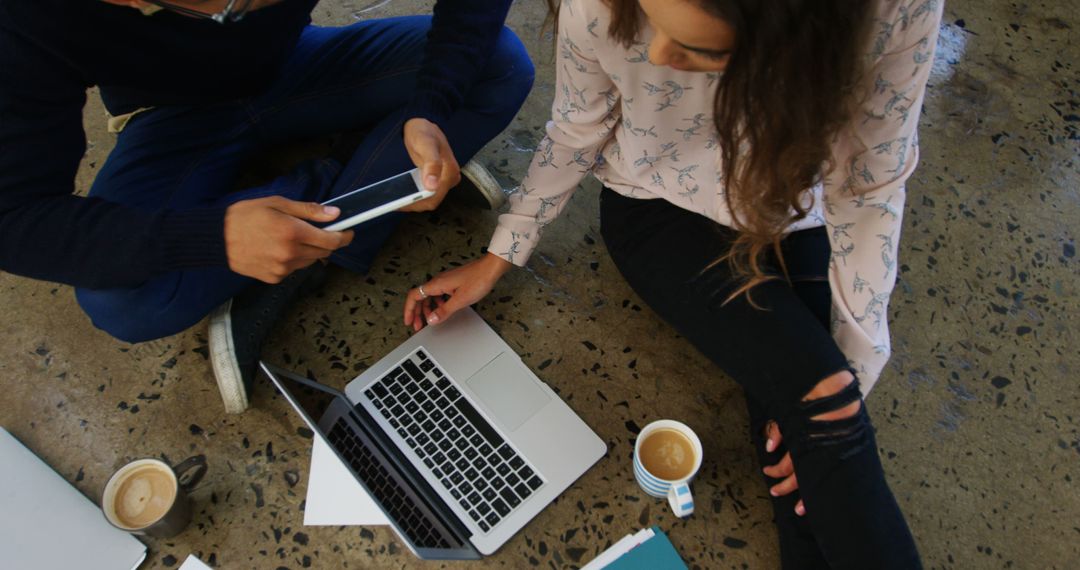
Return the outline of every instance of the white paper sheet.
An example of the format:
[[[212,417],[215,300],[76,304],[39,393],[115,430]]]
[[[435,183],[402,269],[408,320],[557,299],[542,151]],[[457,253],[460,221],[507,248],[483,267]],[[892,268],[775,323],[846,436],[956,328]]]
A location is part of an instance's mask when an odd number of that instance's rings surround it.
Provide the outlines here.
[[[354,476],[323,441],[316,437],[313,444],[304,520],[304,524],[309,526],[326,525],[334,526],[347,525],[385,525],[389,524],[382,512],[356,480]]]
[[[208,566],[192,554],[190,554],[178,570],[213,570]]]
[[[627,535],[603,552],[596,558],[584,567],[581,570],[601,570],[629,551],[655,536],[655,532],[650,528],[646,528],[639,531],[633,535]]]

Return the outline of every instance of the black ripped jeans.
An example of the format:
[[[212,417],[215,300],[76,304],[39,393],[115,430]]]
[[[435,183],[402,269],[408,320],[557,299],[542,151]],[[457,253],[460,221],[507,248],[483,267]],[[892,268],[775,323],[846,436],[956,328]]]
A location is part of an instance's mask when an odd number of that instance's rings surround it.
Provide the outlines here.
[[[798,492],[772,500],[779,533],[782,564],[784,569],[913,569],[922,567],[912,535],[885,480],[870,419],[863,404],[853,416],[833,421],[812,420],[814,416],[838,410],[860,398],[857,380],[833,396],[810,401],[802,400],[820,381],[849,367],[829,331],[831,294],[827,278],[829,244],[824,228],[793,232],[781,244],[790,280],[776,279],[752,289],[753,307],[744,294],[724,305],[734,287],[727,261],[708,266],[727,252],[736,236],[733,230],[662,200],[628,199],[607,188],[601,194],[601,232],[613,260],[634,290],[662,317],[744,388],[750,414],[752,441],[762,466],[775,464],[790,450],[799,482]],[[779,424],[784,442],[772,453],[765,453],[763,430],[770,418]],[[793,512],[799,498],[803,500],[808,513],[802,518]],[[766,477],[769,486],[780,482]]]

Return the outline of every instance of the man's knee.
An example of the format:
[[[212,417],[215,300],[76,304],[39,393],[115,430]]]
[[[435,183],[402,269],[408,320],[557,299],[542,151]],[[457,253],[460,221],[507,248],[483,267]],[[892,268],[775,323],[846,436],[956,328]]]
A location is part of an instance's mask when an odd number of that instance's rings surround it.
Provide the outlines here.
[[[525,46],[516,33],[507,26],[503,26],[496,44],[495,55],[505,59],[506,63],[514,68],[514,72],[521,78],[526,79],[531,82],[534,77],[535,71],[532,61]]]
[[[511,101],[515,101],[515,106],[520,106],[531,89],[535,75],[535,68],[523,43],[513,31],[504,26],[497,40],[494,51],[488,65],[489,72],[488,76],[510,92],[502,93]]]
[[[156,339],[175,334],[187,328],[187,323],[180,323],[160,305],[141,302],[133,291],[116,289],[102,290],[93,290],[78,288],[75,291],[77,303],[90,318],[94,326],[119,340],[130,343],[138,343]]]

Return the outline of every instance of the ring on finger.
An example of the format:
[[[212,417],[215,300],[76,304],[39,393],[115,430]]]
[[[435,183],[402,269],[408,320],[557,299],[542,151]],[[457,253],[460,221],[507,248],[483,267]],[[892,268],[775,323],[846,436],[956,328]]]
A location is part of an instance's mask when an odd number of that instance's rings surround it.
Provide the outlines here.
[[[421,300],[427,299],[429,296],[424,290],[423,286],[421,285],[417,287],[421,298]]]

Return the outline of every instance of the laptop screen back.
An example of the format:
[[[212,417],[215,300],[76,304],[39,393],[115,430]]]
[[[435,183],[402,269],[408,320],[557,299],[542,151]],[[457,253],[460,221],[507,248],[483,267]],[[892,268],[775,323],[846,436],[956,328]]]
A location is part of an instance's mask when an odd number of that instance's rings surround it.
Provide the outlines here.
[[[3,483],[0,487],[0,569],[19,569],[76,568],[80,570],[112,570],[137,568],[146,556],[146,547],[130,534],[110,526],[98,506],[92,502],[4,429],[0,426],[0,463],[3,467]]]
[[[354,474],[370,495],[394,524],[400,535],[422,559],[476,559],[479,555],[472,546],[449,528],[451,524],[437,514],[435,509],[416,489],[417,484],[423,484],[415,470],[378,429],[364,410],[352,406],[343,394],[316,382],[264,364],[264,368],[289,400],[302,414],[306,423],[323,438]]]

